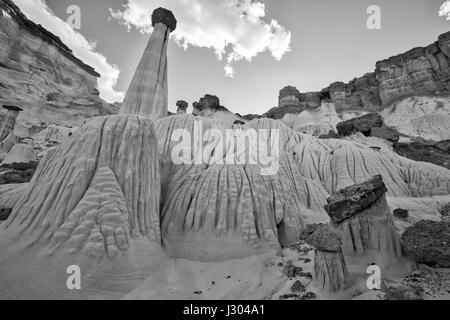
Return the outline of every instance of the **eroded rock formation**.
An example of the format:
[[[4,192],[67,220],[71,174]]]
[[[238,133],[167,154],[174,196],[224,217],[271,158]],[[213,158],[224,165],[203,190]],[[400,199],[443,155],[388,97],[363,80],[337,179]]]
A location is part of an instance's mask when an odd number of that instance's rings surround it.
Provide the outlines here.
[[[123,296],[123,292],[129,292],[162,261],[160,225],[160,183],[157,140],[152,119],[156,110],[165,110],[164,99],[158,99],[153,104],[137,105],[126,114],[130,104],[125,107],[120,115],[96,117],[87,121],[63,144],[47,152],[41,161],[31,182],[22,189],[18,197],[12,197],[4,204],[12,207],[11,216],[0,227],[0,269],[4,272],[11,272],[11,266],[4,263],[6,256],[32,261],[42,280],[52,284],[58,289],[65,284],[53,274],[64,274],[68,265],[79,265],[84,271],[84,291],[77,293],[66,292],[72,298],[80,295],[86,298],[95,298],[97,291],[108,290],[109,294]],[[19,293],[27,297],[27,285],[13,285],[13,279],[1,277],[1,287],[15,287],[12,292],[1,291],[1,297]],[[141,92],[158,81],[151,77],[132,86],[129,96],[133,96],[133,91]],[[153,44],[160,47],[167,42],[165,38],[153,37]],[[44,269],[39,269],[39,260],[36,256],[48,259]],[[151,50],[144,53],[143,61],[151,60]],[[38,295],[42,295],[45,285],[36,289]]]
[[[425,197],[441,195],[448,195],[450,191],[450,173],[447,169],[427,163],[419,163],[401,157],[387,149],[371,148],[367,145],[350,141],[333,139],[327,140],[321,140],[297,132],[291,137],[286,146],[294,155],[303,176],[320,182],[329,194],[333,194],[339,190],[354,184],[363,183],[375,175],[381,174],[388,189],[388,197]]]
[[[384,110],[381,114],[386,125],[393,128],[403,135],[415,138],[419,138],[432,141],[438,141],[450,139],[450,98],[443,96],[434,97],[432,96],[416,96],[401,100],[395,103],[390,107]]]
[[[375,72],[368,73],[347,83],[337,81],[319,92],[301,93],[295,87],[287,86],[280,91],[279,98],[279,108],[274,108],[265,115],[272,118],[275,114],[279,119],[288,113],[299,114],[309,107],[318,107],[322,101],[331,102],[335,105],[338,114],[349,111],[379,112],[397,100],[407,97],[421,95],[430,95],[446,93],[450,93],[450,31],[439,36],[436,42],[426,47],[419,47],[402,54],[380,61],[376,63]]]
[[[330,198],[327,202],[326,209],[332,220],[338,226],[343,235],[343,250],[345,254],[349,256],[366,256],[368,264],[375,263],[381,267],[388,267],[393,261],[402,257],[401,243],[392,219],[392,215],[386,201],[385,194],[387,190],[381,176],[376,176],[364,183],[351,186],[339,191]]]
[[[344,257],[342,249],[342,235],[337,229],[330,225],[319,225],[306,240],[306,242],[315,248],[314,271],[314,285],[321,290],[324,290],[328,292],[334,292],[344,290],[349,280],[349,272]]]
[[[188,107],[188,103],[186,101],[180,100],[176,102],[177,110],[177,114],[186,114],[187,109]]]
[[[365,115],[358,118],[353,119],[342,122],[337,125],[337,129],[340,135],[344,136],[348,136],[353,134],[357,132],[361,132],[366,136],[370,136],[372,128],[382,127],[383,123],[381,116],[377,113],[370,113]]]
[[[306,110],[301,113],[294,119],[291,127],[296,131],[318,136],[331,132],[335,132],[337,126],[342,120],[338,115],[333,104],[332,103],[322,102],[321,106],[316,109],[310,109]],[[284,117],[281,121],[285,121]],[[290,123],[285,123],[288,125]]]
[[[396,226],[387,203],[401,201],[423,205],[450,201],[450,170],[404,159],[391,151],[355,141],[334,139],[323,140],[295,131],[281,122],[266,117],[248,120],[227,111],[216,96],[207,95],[194,105],[194,115],[183,113],[167,117],[167,43],[170,32],[176,29],[176,20],[170,11],[160,8],[153,13],[152,23],[155,28],[134,77],[119,115],[94,117],[76,129],[51,126],[33,135],[30,145],[45,144],[46,149],[35,174],[29,183],[0,186],[0,220],[8,219],[0,225],[0,289],[0,297],[91,298],[134,298],[175,297],[196,296],[226,298],[230,296],[268,298],[287,281],[281,276],[311,278],[311,274],[303,271],[307,258],[293,262],[289,260],[276,271],[274,261],[284,248],[298,243],[306,233],[308,243],[316,249],[309,266],[317,288],[328,293],[345,290],[352,271],[365,274],[367,265],[374,263],[387,268],[402,257]],[[308,131],[319,125],[325,133],[334,128],[337,118],[331,100],[347,105],[347,86],[339,83],[320,93],[300,94],[293,88],[287,88],[280,99],[287,109],[292,101],[304,109],[303,119],[291,123]],[[371,75],[353,84],[364,89],[350,91],[352,105],[377,104]],[[83,291],[71,292],[66,289],[66,270],[72,264],[83,269]],[[233,276],[224,272],[238,270],[243,277],[217,293],[212,288],[216,276],[228,281]],[[391,138],[392,132],[384,131],[378,126],[367,126],[355,131]],[[309,284],[297,283],[296,290],[305,291]],[[308,235],[308,225],[322,224]],[[314,114],[320,103],[324,109],[319,117]],[[316,298],[316,293],[307,292],[301,298]],[[324,115],[328,117],[326,122],[315,121]],[[262,153],[261,145],[274,153]],[[237,142],[251,141],[245,148]],[[300,250],[312,253],[311,246]],[[187,107],[186,103],[179,103],[180,110]],[[203,288],[209,288],[211,293],[202,293]]]
[[[23,110],[18,117],[16,131],[21,136],[28,136],[28,129],[32,126],[49,120],[62,125],[66,124],[79,125],[85,120],[94,116],[111,114],[118,111],[112,106],[101,100],[97,86],[97,79],[100,75],[93,69],[75,57],[72,52],[59,38],[42,27],[29,20],[11,0],[1,0],[0,9],[7,14],[0,14],[0,104],[19,105]]]
[[[220,141],[211,140],[212,136],[208,129],[214,128],[221,131],[225,136],[246,136],[248,129],[269,128],[279,123],[255,120],[247,124],[233,125],[233,130],[227,134],[225,126],[214,119],[185,115],[162,119],[157,124],[157,132],[165,132],[159,138],[159,144],[162,173],[162,224],[163,240],[170,253],[176,257],[192,258],[209,261],[230,259],[279,248],[280,244],[287,244],[297,241],[302,231],[305,221],[323,221],[327,219],[323,209],[327,194],[320,185],[302,177],[291,155],[286,154],[279,157],[279,170],[272,175],[266,176],[261,174],[261,168],[248,150],[240,150],[237,146],[229,145],[223,146]],[[174,165],[172,161],[173,150],[176,144],[171,138],[173,133],[177,128],[182,128],[189,132],[198,146],[191,149],[187,157],[191,159],[200,159],[200,164],[190,164]],[[216,157],[221,148],[226,148],[220,159],[225,163],[225,159],[233,159],[234,165],[226,164],[211,164],[211,160],[220,161]],[[250,161],[255,160],[255,165],[251,165],[243,158],[250,155]],[[200,146],[208,153],[201,154]],[[205,139],[201,143],[201,137],[206,134]]]
[[[120,110],[120,114],[135,114],[148,116],[150,119],[157,120],[168,116],[168,95],[167,72],[167,47],[170,33],[175,30],[177,23],[176,19],[170,11],[163,8],[157,8],[152,15],[152,24],[154,28],[147,46],[129,87]]]
[[[405,231],[402,236],[402,240],[405,251],[417,261],[428,265],[446,268],[450,267],[450,222],[442,222],[428,221],[424,220],[419,222]]]

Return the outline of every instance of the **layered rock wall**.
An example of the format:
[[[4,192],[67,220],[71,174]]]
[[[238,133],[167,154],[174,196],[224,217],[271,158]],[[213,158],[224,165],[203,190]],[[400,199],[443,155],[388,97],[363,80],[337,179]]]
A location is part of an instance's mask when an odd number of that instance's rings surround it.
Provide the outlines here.
[[[450,31],[439,36],[437,42],[425,47],[418,47],[376,63],[375,71],[354,79],[348,83],[336,82],[319,92],[301,93],[297,88],[290,86],[281,89],[279,97],[279,108],[274,108],[265,115],[270,118],[281,118],[287,113],[300,113],[309,108],[318,107],[322,101],[330,101],[334,103],[338,113],[349,111],[362,110],[370,112],[377,112],[382,110],[387,106],[400,99],[411,96],[420,95],[450,94]]]
[[[100,75],[92,68],[74,56],[72,52],[59,38],[42,27],[29,20],[11,0],[0,0],[0,104],[17,105],[23,109],[18,118],[18,124],[15,131],[24,136],[28,135],[28,128],[42,122],[51,122],[62,125],[78,125],[88,118],[95,116],[111,114],[117,111],[115,107],[106,103],[100,98],[97,86],[97,79]]]

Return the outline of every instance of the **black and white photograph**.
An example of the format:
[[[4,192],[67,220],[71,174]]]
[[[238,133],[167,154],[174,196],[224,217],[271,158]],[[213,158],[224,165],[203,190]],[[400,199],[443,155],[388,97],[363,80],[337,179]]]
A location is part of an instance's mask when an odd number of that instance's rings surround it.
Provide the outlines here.
[[[175,319],[225,318],[230,319],[264,319],[285,304],[296,310],[315,301],[341,301],[450,300],[450,0],[0,0],[0,300],[15,302],[23,300],[102,301],[133,300],[148,301],[147,308],[164,308]]]

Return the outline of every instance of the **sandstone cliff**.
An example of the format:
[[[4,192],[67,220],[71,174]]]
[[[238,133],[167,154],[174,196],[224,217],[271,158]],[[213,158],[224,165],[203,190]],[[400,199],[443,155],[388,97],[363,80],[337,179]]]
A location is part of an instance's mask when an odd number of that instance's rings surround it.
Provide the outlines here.
[[[450,31],[439,36],[437,41],[425,47],[418,47],[376,63],[375,71],[354,79],[348,83],[336,82],[319,92],[301,93],[294,87],[288,86],[280,90],[279,101],[279,106],[269,111],[264,115],[270,118],[279,119],[288,113],[299,113],[311,108],[317,108],[322,101],[330,101],[334,103],[338,114],[347,111],[363,110],[368,112],[375,111],[381,111],[387,106],[403,98],[418,95],[450,94]]]
[[[20,106],[24,111],[20,113],[16,130],[17,135],[28,136],[28,129],[35,125],[52,122],[61,125],[80,125],[85,119],[95,116],[111,114],[116,112],[115,107],[104,102],[99,96],[99,92],[97,88],[97,78],[101,76],[92,68],[74,56],[72,52],[59,38],[42,27],[29,20],[11,0],[0,0],[0,104],[10,104]]]

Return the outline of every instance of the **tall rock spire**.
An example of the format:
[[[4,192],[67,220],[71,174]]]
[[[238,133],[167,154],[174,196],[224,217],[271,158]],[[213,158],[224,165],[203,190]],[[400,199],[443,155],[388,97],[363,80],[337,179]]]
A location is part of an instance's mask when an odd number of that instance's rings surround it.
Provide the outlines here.
[[[176,29],[177,22],[172,12],[163,8],[157,8],[152,15],[152,23],[154,30],[152,34],[126,94],[120,113],[125,114],[137,114],[148,117],[154,120],[160,119],[167,116],[168,110],[167,60],[167,47],[170,33]]]

